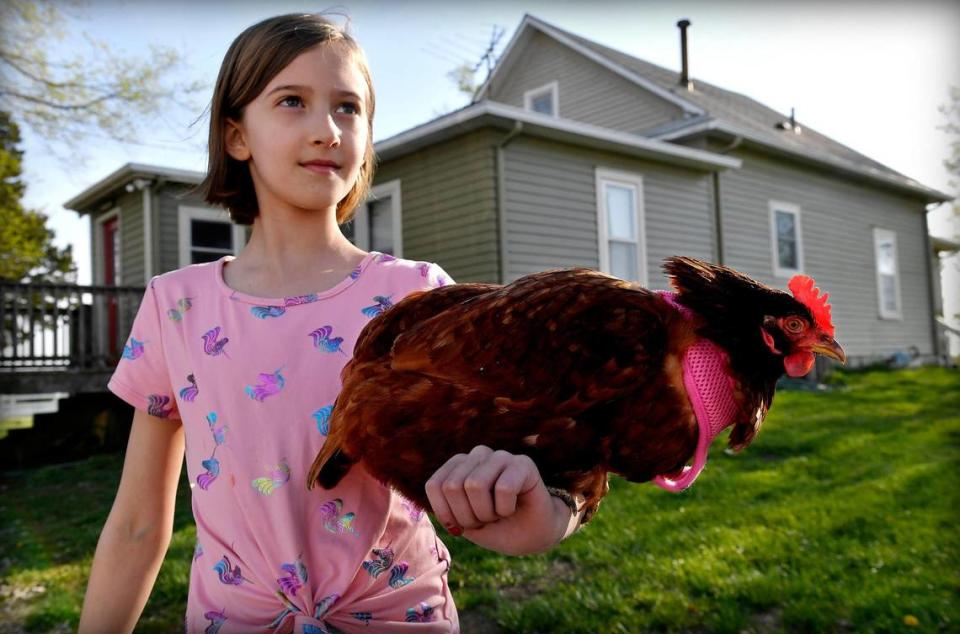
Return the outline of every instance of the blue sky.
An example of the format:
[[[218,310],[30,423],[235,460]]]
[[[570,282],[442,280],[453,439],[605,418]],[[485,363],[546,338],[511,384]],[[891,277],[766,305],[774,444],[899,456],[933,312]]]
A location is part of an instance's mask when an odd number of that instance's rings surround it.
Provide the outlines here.
[[[960,84],[960,3],[936,2],[617,2],[346,2],[336,6],[311,2],[133,2],[95,1],[69,10],[68,29],[76,35],[83,31],[130,55],[146,55],[151,43],[178,47],[185,55],[184,77],[213,84],[221,59],[232,39],[247,26],[268,16],[286,12],[335,10],[351,15],[352,31],[367,53],[377,94],[376,140],[381,140],[467,103],[445,74],[461,60],[477,61],[495,24],[506,29],[498,54],[527,12],[560,27],[670,69],[679,69],[678,19],[690,18],[690,67],[692,76],[747,95],[786,114],[794,106],[799,123],[825,134],[929,186],[948,191],[948,176],[941,162],[949,150],[947,135],[936,129],[944,120],[936,108],[947,101],[949,84]],[[197,100],[197,110],[165,113],[159,120],[142,122],[142,144],[122,146],[99,138],[90,139],[83,162],[52,155],[25,129],[26,203],[50,213],[59,243],[73,243],[82,282],[89,282],[89,224],[74,212],[63,209],[62,203],[128,161],[201,170],[205,161],[206,118],[190,128],[210,97],[208,92]],[[938,213],[931,218],[933,231],[947,236],[950,230]],[[75,36],[53,46],[51,55],[78,44]]]

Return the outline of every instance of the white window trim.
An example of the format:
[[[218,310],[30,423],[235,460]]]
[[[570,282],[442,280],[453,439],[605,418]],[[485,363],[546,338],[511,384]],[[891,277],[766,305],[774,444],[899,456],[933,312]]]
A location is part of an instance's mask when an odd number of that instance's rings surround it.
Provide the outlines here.
[[[195,219],[200,220],[226,222],[232,225],[233,253],[236,256],[245,244],[244,227],[231,221],[227,212],[219,209],[185,206],[181,205],[178,209],[179,219],[178,231],[179,249],[179,262],[181,267],[191,264],[190,221]]]
[[[804,271],[804,257],[801,209],[798,205],[781,201],[769,200],[769,218],[771,242],[771,254],[774,277],[789,278]],[[797,251],[797,262],[798,266],[796,269],[780,267],[779,260],[776,221],[776,210],[794,214],[795,220]]]
[[[549,92],[551,96],[552,106],[552,116],[559,117],[559,112],[558,81],[554,81],[544,85],[524,92],[524,110],[533,111],[533,100],[545,92]],[[539,112],[536,114],[544,114]]]
[[[902,320],[902,303],[900,283],[899,256],[896,232],[874,226],[873,232],[874,246],[874,263],[878,295],[878,306],[879,314],[882,319],[889,319]],[[892,243],[894,258],[894,290],[897,310],[891,311],[886,309],[884,305],[882,279],[878,264],[879,247],[881,242],[889,239]]]
[[[109,220],[115,217],[117,218],[117,231],[121,238],[118,242],[118,248],[121,252],[117,259],[122,265],[122,240],[121,227],[122,219],[119,213],[120,207],[116,207],[99,216],[94,222],[93,234],[94,234],[93,244],[94,270],[94,285],[105,285],[104,249],[103,240],[103,225]],[[115,270],[115,285],[122,285],[122,270]]]
[[[598,245],[600,268],[602,272],[611,274],[607,217],[605,206],[604,183],[612,183],[633,188],[636,194],[635,202],[637,237],[637,269],[640,280],[634,280],[644,286],[648,286],[648,270],[646,264],[647,247],[646,242],[643,180],[641,174],[598,167],[595,171],[595,184],[597,205],[598,233]]]
[[[401,224],[402,212],[401,183],[400,178],[373,186],[367,200],[375,200],[389,196],[392,202],[391,207],[393,238],[394,257],[403,258],[402,237],[402,228]],[[366,251],[370,251],[369,207],[366,201],[357,211],[355,216],[354,233],[354,239],[356,246]]]

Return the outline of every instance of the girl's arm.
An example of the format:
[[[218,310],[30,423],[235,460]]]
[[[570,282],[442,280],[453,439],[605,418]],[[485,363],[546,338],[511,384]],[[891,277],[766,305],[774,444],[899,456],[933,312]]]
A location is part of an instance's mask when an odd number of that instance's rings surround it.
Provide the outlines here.
[[[535,464],[528,456],[499,451],[480,445],[467,454],[456,454],[437,470],[426,484],[426,492],[435,516],[453,535],[460,535],[480,546],[507,555],[521,555],[545,552],[577,530],[585,505],[581,504],[581,511],[574,515],[564,502],[548,493]]]
[[[136,409],[117,495],[98,542],[79,624],[79,633],[131,632],[136,624],[150,594],[171,539],[176,492],[184,453],[184,441],[182,423],[154,417]]]

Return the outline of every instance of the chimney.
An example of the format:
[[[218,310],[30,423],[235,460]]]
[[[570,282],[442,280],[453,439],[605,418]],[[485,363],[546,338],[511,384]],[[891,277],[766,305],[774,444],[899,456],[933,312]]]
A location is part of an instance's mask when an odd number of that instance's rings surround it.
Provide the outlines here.
[[[676,24],[680,28],[681,40],[681,47],[682,69],[679,81],[679,85],[688,90],[693,90],[693,84],[689,77],[688,66],[687,36],[686,29],[692,23],[687,19],[683,19]]]

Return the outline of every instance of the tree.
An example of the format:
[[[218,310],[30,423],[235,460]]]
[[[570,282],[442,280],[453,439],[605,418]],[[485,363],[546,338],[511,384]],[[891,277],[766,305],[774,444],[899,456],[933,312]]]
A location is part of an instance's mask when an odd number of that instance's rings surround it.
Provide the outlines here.
[[[952,177],[950,185],[956,189],[960,190],[960,86],[951,86],[950,91],[950,103],[940,106],[939,110],[948,120],[939,128],[954,136],[951,142],[951,156],[944,160],[945,166]],[[960,207],[957,206],[960,202],[955,202],[955,211],[960,214]]]
[[[79,0],[1,0],[0,7],[0,170],[2,177],[0,196],[0,277],[17,280],[67,281],[76,275],[70,246],[61,249],[53,245],[53,232],[46,227],[47,216],[40,211],[24,209],[21,202],[25,187],[22,177],[20,125],[31,130],[55,152],[66,154],[74,164],[84,158],[90,137],[104,137],[123,143],[137,143],[137,125],[170,110],[172,105],[196,109],[186,101],[205,87],[201,84],[172,78],[183,57],[172,48],[155,46],[146,60],[115,52],[108,45],[83,34],[88,50],[76,46],[67,54],[56,56],[57,44],[64,42],[68,34],[67,12],[81,6]]]
[[[73,260],[71,246],[60,248],[53,244],[54,232],[46,227],[47,216],[41,212],[23,208],[21,201],[25,186],[21,178],[21,160],[23,153],[19,146],[21,140],[19,128],[7,112],[0,111],[0,228],[0,278],[17,281],[32,281],[71,282],[75,280],[76,269]]]
[[[67,56],[51,59],[50,50],[66,37],[64,7],[79,6],[78,0],[3,0],[0,4],[0,109],[12,113],[13,119],[54,145],[65,144],[74,159],[88,137],[102,133],[114,140],[126,143],[137,143],[137,123],[170,110],[172,105],[193,107],[183,101],[205,88],[201,83],[169,79],[182,61],[182,56],[170,47],[153,46],[149,60],[113,52],[108,45],[83,34],[90,51],[86,54],[76,50]]]
[[[960,236],[960,86],[951,86],[950,91],[950,99],[948,103],[940,106],[939,111],[945,116],[946,120],[944,124],[937,127],[952,136],[950,144],[950,156],[944,159],[943,163],[951,177],[949,184],[959,196],[953,201],[952,214],[953,229],[955,236]]]

